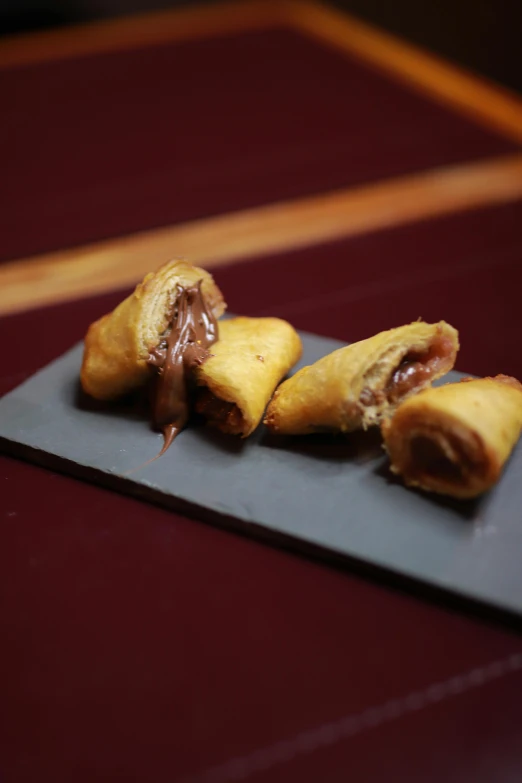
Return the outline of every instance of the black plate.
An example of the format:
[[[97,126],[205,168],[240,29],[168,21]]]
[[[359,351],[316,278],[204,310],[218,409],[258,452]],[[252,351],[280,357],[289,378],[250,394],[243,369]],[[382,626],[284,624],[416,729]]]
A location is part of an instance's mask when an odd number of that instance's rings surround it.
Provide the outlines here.
[[[390,475],[378,432],[359,433],[346,439],[338,437],[275,438],[262,427],[246,441],[224,436],[197,425],[184,431],[164,457],[145,465],[161,448],[161,436],[152,432],[143,411],[131,404],[109,408],[88,404],[80,397],[78,379],[82,348],[80,344],[0,400],[0,437],[5,451],[218,524],[231,525],[279,545],[292,546],[340,560],[376,567],[508,612],[522,614],[522,449],[519,444],[496,488],[476,502],[450,501],[407,489]],[[302,333],[304,354],[298,368],[341,346],[337,341]],[[458,380],[462,375],[453,371],[443,380]]]

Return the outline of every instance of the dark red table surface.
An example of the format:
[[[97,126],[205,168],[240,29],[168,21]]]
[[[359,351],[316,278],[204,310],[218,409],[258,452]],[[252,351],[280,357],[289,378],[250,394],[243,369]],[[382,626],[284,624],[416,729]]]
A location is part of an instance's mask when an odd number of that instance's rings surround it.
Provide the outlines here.
[[[4,781],[222,781],[446,781],[484,783],[518,781],[522,774],[522,640],[517,630],[440,601],[434,602],[352,573],[338,571],[90,485],[5,457],[1,463],[0,621],[3,630],[0,681],[3,721],[0,772]],[[520,293],[522,280],[521,202],[413,225],[214,270],[233,311],[251,314],[276,313],[299,327],[345,339],[357,339],[421,315],[428,319],[446,318],[460,329],[462,346],[458,367],[469,372],[522,374]],[[120,300],[121,292],[1,319],[0,336],[10,359],[3,364],[3,390],[80,340],[89,322]]]
[[[0,71],[0,166],[2,173],[2,208],[0,212],[0,260],[57,249],[148,228],[386,178],[428,168],[509,153],[520,147],[340,52],[292,30],[276,29],[55,61]]]

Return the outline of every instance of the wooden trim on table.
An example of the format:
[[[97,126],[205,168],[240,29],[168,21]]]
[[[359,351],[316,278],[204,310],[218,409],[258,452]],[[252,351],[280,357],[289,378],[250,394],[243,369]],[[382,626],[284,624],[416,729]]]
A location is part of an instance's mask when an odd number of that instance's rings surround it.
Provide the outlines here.
[[[398,78],[429,96],[461,112],[518,142],[522,141],[522,97],[482,77],[471,73],[415,46],[332,7],[316,2],[304,0],[288,0],[286,5],[288,18],[296,28],[370,64]]]
[[[522,154],[510,157],[435,170],[357,188],[329,193],[145,232],[73,249],[15,261],[0,266],[0,315],[133,285],[148,271],[176,254],[209,267],[219,263],[236,263],[251,257],[315,244],[461,210],[522,198]],[[307,0],[232,0],[211,5],[158,12],[8,38],[0,42],[0,69],[79,56],[280,26],[290,27],[352,55],[514,140],[522,141],[522,98],[331,7]]]
[[[77,248],[11,262],[0,266],[0,315],[135,285],[145,274],[169,259],[181,256],[209,268],[222,263],[239,263],[255,256],[296,249],[469,209],[513,201],[522,198],[522,154],[482,162],[438,169],[356,188],[337,191],[145,232]]]
[[[318,39],[392,75],[427,95],[465,114],[516,141],[522,141],[522,98],[506,89],[462,69],[349,15],[314,0],[225,0],[211,5],[169,10],[107,20],[59,29],[9,37],[0,42],[0,68],[32,64],[66,58],[178,41],[186,41],[213,36],[281,26],[291,27]]]
[[[187,41],[272,27],[280,23],[280,3],[276,0],[226,0],[216,4],[153,12],[87,23],[39,32],[10,36],[0,42],[0,68],[28,65],[86,55],[92,55],[172,42]]]

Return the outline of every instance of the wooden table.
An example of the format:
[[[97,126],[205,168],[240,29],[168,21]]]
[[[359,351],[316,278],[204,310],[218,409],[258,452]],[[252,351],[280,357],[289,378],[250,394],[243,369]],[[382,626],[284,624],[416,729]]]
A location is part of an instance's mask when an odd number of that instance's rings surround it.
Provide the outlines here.
[[[447,319],[461,330],[459,369],[481,374],[510,373],[522,377],[519,300],[522,275],[522,103],[518,97],[325,6],[303,2],[246,2],[156,14],[10,39],[0,46],[3,196],[0,239],[0,329],[7,358],[0,375],[3,393],[79,340],[92,320],[114,306],[142,275],[170,257],[181,255],[211,268],[233,312],[284,316],[298,327],[351,341],[414,318]],[[436,597],[415,595],[363,574],[342,572],[15,460],[2,458],[1,618],[3,633],[2,691],[5,716],[1,769],[4,780],[248,781],[517,780],[522,773],[520,684],[522,651],[518,630]]]

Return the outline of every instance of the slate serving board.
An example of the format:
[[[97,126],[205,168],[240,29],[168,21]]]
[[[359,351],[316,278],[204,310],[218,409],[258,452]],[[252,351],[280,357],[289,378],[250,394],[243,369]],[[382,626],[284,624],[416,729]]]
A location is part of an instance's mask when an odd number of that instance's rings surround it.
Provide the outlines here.
[[[225,436],[198,425],[183,431],[165,456],[148,464],[161,448],[161,436],[152,432],[143,413],[129,407],[102,408],[87,404],[81,397],[78,380],[83,347],[79,344],[0,400],[0,443],[2,450],[198,517],[211,522],[233,526],[278,545],[301,547],[306,551],[378,569],[516,615],[522,615],[522,443],[516,448],[497,488],[475,502],[461,502],[432,497],[406,488],[390,475],[378,432],[356,434],[346,439],[324,436],[281,438],[269,435],[262,425],[247,441]],[[304,356],[294,371],[343,345],[336,341],[302,332]],[[453,371],[442,382],[459,379],[462,375]]]

